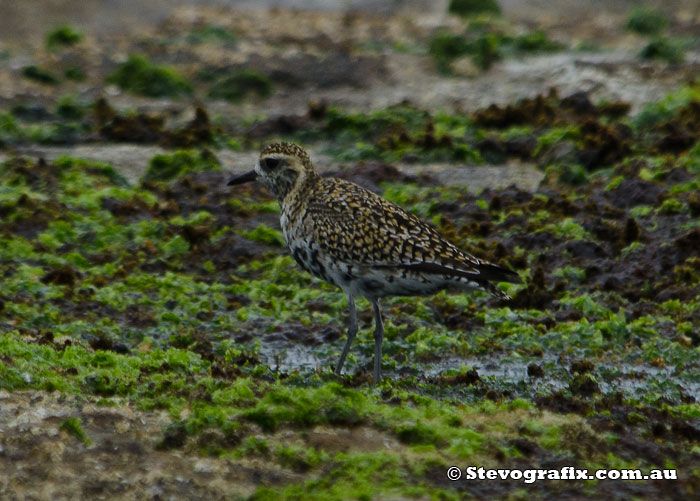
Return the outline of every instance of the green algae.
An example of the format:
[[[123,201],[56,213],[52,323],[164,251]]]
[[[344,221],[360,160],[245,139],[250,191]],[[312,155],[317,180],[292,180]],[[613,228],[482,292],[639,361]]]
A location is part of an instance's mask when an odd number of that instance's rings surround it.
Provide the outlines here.
[[[568,126],[564,127],[555,127],[538,137],[537,146],[533,154],[537,156],[540,152],[554,144],[566,140],[576,140],[580,138],[580,129],[576,126]]]
[[[586,274],[585,270],[571,265],[567,265],[554,271],[552,275],[555,277],[564,279],[571,282],[578,283],[582,282],[585,278]]]
[[[430,38],[428,46],[428,53],[435,61],[438,71],[449,76],[453,71],[452,62],[463,57],[469,57],[474,65],[482,70],[487,70],[495,63],[507,57],[516,57],[529,54],[565,50],[565,46],[548,38],[545,32],[539,30],[515,36],[505,34],[501,28],[486,24],[463,34],[456,34],[443,30],[439,30]]]
[[[86,113],[86,106],[81,104],[73,96],[65,96],[59,100],[56,106],[56,114],[62,118],[69,120],[77,120],[83,118]]]
[[[640,52],[638,57],[648,60],[662,60],[670,64],[681,64],[685,59],[685,54],[682,48],[673,40],[666,38],[659,38],[648,43]]]
[[[84,81],[86,77],[85,71],[81,68],[77,66],[73,66],[65,69],[63,74],[66,79],[78,82]]]
[[[446,32],[439,32],[431,38],[429,43],[428,52],[435,60],[439,70],[444,73],[449,73],[452,61],[468,53],[468,45],[464,37]]]
[[[262,224],[251,230],[242,232],[243,236],[250,240],[258,242],[277,247],[282,247],[285,245],[285,241],[281,231],[274,229]]]
[[[304,273],[298,271],[290,258],[286,257],[239,267],[236,271],[237,275],[255,274],[255,279],[237,280],[228,287],[205,284],[174,274],[167,274],[160,280],[145,274],[133,274],[127,279],[108,286],[98,285],[95,297],[101,302],[123,311],[129,305],[149,304],[159,308],[167,301],[178,301],[180,296],[214,294],[215,301],[187,301],[188,308],[177,306],[174,314],[165,312],[156,316],[165,328],[193,328],[199,323],[195,315],[201,311],[223,311],[225,304],[222,294],[231,293],[250,297],[254,302],[237,310],[235,318],[246,321],[263,318],[274,319],[271,324],[282,323],[295,318],[308,325],[332,321],[344,315],[344,298],[339,291],[312,280]],[[387,364],[407,347],[411,347],[416,361],[436,352],[479,353],[489,352],[495,345],[509,351],[515,349],[535,349],[541,345],[535,338],[536,329],[523,331],[517,320],[502,321],[513,317],[514,312],[506,310],[486,316],[486,327],[496,330],[492,335],[464,336],[432,326],[430,310],[421,299],[413,310],[413,317],[420,322],[409,335],[403,334],[403,321],[397,324],[390,318],[387,322]],[[144,221],[128,225],[117,231],[113,222],[106,241],[99,231],[94,239],[94,250],[117,248],[129,239],[140,246],[154,241],[167,259],[176,259],[192,251],[189,245],[180,235],[166,234],[168,226],[181,227],[211,222],[212,215],[206,211],[184,218],[177,215],[166,224]],[[387,187],[387,196],[427,217],[437,202],[457,200],[464,193],[459,190],[447,191],[398,185]],[[132,200],[131,190],[111,188],[98,189],[96,198],[88,201],[79,192],[94,184],[69,171],[79,168],[80,162],[64,160],[58,164],[67,166],[65,178],[74,195],[61,199],[86,209],[97,210],[101,205],[97,201],[104,197]],[[86,232],[94,231],[98,227],[80,219],[81,231],[68,221],[53,221],[38,237],[44,246],[54,250],[79,241]],[[67,253],[60,260],[43,256],[47,263],[58,265],[65,263],[89,274],[81,280],[83,285],[94,284],[102,276],[115,276],[119,267],[89,266],[85,257],[78,253]],[[34,293],[47,297],[61,297],[64,286],[40,284],[45,271],[39,268],[21,268],[14,289],[34,283]],[[550,230],[565,238],[579,239],[587,236],[580,225],[571,220],[564,219],[551,225]],[[259,226],[257,232],[242,234],[248,238],[268,244],[280,245],[281,236],[278,231]],[[25,319],[38,314],[37,320],[43,325],[56,315],[55,309],[36,310],[9,306]],[[582,300],[571,304],[587,315],[606,317],[606,309],[594,309]],[[303,313],[306,302],[322,300],[331,307],[324,312]],[[583,343],[601,327],[584,326],[575,331]],[[466,304],[457,296],[445,296],[446,303],[462,308]],[[416,301],[396,299],[389,302],[391,308]],[[545,211],[533,220],[539,224],[552,216]],[[216,320],[221,326],[232,325],[219,313]],[[72,323],[73,327],[89,334],[80,323]],[[561,345],[552,338],[545,338],[553,347]],[[156,199],[140,195],[149,204],[154,204]],[[582,277],[579,271],[575,275],[563,274],[562,278]],[[363,330],[360,339],[370,339],[370,333]],[[519,348],[516,335],[519,328],[522,335]],[[134,301],[126,300],[130,291],[134,291]],[[160,329],[149,328],[146,332],[156,334]],[[423,199],[438,197],[426,205]],[[145,294],[149,299],[147,303],[138,296]],[[349,362],[355,365],[358,360],[355,356]],[[126,328],[121,335],[131,335]]]
[[[198,175],[185,169],[167,178],[184,182],[128,184],[110,165],[67,157],[46,164],[14,158],[0,166],[0,274],[0,387],[8,391],[35,389],[91,396],[107,403],[124,400],[145,411],[167,410],[173,422],[163,428],[162,449],[234,459],[263,459],[304,478],[286,485],[264,485],[254,496],[296,499],[311,491],[320,499],[389,496],[456,497],[455,488],[437,482],[450,464],[499,464],[514,459],[536,461],[512,442],[524,438],[534,443],[541,458],[570,457],[603,467],[631,457],[636,465],[650,462],[605,435],[608,426],[623,426],[615,433],[648,433],[663,412],[685,422],[664,427],[669,450],[692,450],[693,431],[681,426],[698,416],[698,404],[687,399],[698,383],[697,294],[691,289],[699,280],[697,261],[677,250],[693,242],[690,213],[697,145],[678,157],[654,156],[634,171],[635,159],[595,173],[590,182],[527,199],[519,190],[489,190],[477,196],[457,187],[432,187],[411,183],[379,183],[385,196],[435,224],[456,242],[493,256],[522,256],[517,269],[553,300],[524,307],[494,302],[487,294],[439,294],[431,298],[392,298],[384,301],[386,339],[383,367],[392,376],[375,389],[366,385],[366,369],[373,350],[368,302],[360,299],[361,327],[342,378],[328,370],[341,351],[346,307],[343,292],[302,272],[288,255],[280,255],[282,236],[276,226],[278,204],[247,190],[233,200],[218,196],[210,184],[200,193],[182,177]],[[381,139],[394,126],[415,137],[426,131],[426,121],[432,120],[434,133],[469,140],[480,133],[466,115],[437,115],[409,109],[394,113],[387,109],[370,117],[344,113],[330,114],[335,132],[373,142],[381,155],[383,143],[366,134],[366,126]],[[608,293],[595,285],[601,271],[573,254],[577,246],[595,242],[605,249],[613,266],[627,268],[630,260],[645,263],[656,253],[681,257],[663,275],[686,295],[657,301],[655,279],[639,286],[642,297],[629,296],[630,288]],[[311,333],[309,351],[318,356],[317,369],[272,370],[274,362],[261,362],[267,338],[281,331]],[[354,443],[343,453],[305,441],[318,429],[370,430],[396,446],[396,450],[364,450]],[[607,206],[630,179],[664,186],[664,196],[626,210]],[[639,220],[640,238],[609,249],[591,218],[624,223],[629,216]],[[507,367],[541,366],[544,377],[489,372],[489,364]],[[566,126],[541,140],[549,144],[572,139]],[[538,248],[525,239],[538,238],[545,230],[556,238]],[[503,286],[516,300],[529,284]],[[322,329],[335,329],[341,335],[319,343]],[[254,246],[250,256],[221,258],[248,246]],[[570,361],[588,359],[592,367],[581,373]],[[195,240],[189,229],[203,226],[211,229]],[[201,161],[202,155],[190,150],[185,163]],[[581,443],[593,443],[600,449],[582,451]],[[535,269],[545,264],[541,284]],[[679,465],[692,461],[679,452]],[[483,235],[470,223],[485,224]],[[620,386],[618,404],[609,404]],[[175,197],[181,204],[177,208],[167,203]]]
[[[180,150],[170,154],[159,154],[155,156],[150,160],[148,168],[142,178],[145,181],[170,181],[185,174],[190,173],[210,171],[220,171],[221,167],[218,161],[214,155],[206,150]]]
[[[523,412],[534,417],[539,413],[524,402],[466,406],[446,405],[410,392],[394,390],[395,396],[406,403],[398,407],[386,404],[376,396],[335,383],[296,381],[265,382],[251,377],[237,379],[233,384],[209,376],[209,363],[182,350],[147,350],[129,356],[71,346],[59,351],[52,347],[27,344],[9,336],[0,337],[0,348],[12,357],[12,364],[0,364],[3,383],[9,381],[15,386],[1,386],[6,389],[40,387],[67,392],[84,393],[110,397],[116,395],[132,399],[144,410],[155,407],[167,409],[174,416],[180,415],[183,408],[189,408],[189,417],[166,427],[161,449],[184,447],[189,439],[213,428],[220,429],[227,439],[217,447],[207,447],[207,453],[228,456],[268,454],[273,446],[268,440],[250,437],[237,449],[238,438],[249,422],[269,433],[281,428],[308,429],[321,425],[336,427],[369,425],[407,445],[446,444],[448,458],[463,460],[489,454],[488,430],[477,432],[461,425],[486,411],[496,436],[518,434],[517,425]],[[314,470],[323,465],[334,465],[349,474],[346,489],[378,489],[382,492],[402,492],[408,487],[411,492],[430,492],[434,487],[421,481],[400,485],[392,481],[383,487],[374,482],[375,471],[370,465],[377,463],[388,475],[403,477],[407,472],[433,465],[438,458],[433,448],[413,448],[408,464],[400,452],[351,452],[332,455],[318,449],[289,444],[274,445],[274,458],[281,466],[298,471]],[[337,477],[332,474],[313,481],[320,495],[337,496],[337,482],[327,483],[327,479]],[[79,439],[80,422],[74,419],[64,427]],[[49,372],[62,375],[71,385],[60,385],[49,377]],[[301,486],[290,486],[282,491],[283,496],[293,496]],[[550,424],[539,428],[548,437]]]
[[[576,240],[580,240],[591,237],[590,233],[585,230],[581,225],[571,218],[565,218],[555,223],[550,223],[543,226],[539,231],[547,231],[558,237]]]
[[[1,369],[0,387],[9,391],[30,388],[77,393],[86,392],[104,395],[136,396],[142,398],[149,398],[182,385],[190,374],[204,369],[205,365],[199,356],[191,352],[172,349],[165,351],[155,349],[137,356],[126,356],[100,350],[96,351],[75,345],[70,345],[61,350],[45,345],[29,344],[23,340],[16,330],[0,336],[0,348],[13,359],[9,362],[2,362]],[[144,381],[143,370],[156,370],[162,368],[166,363],[168,370],[163,370],[169,380],[168,385],[157,385],[164,381],[163,376],[156,373],[149,378],[154,384],[149,388],[140,384]]]
[[[15,144],[33,142],[44,144],[62,144],[74,142],[83,134],[89,132],[89,125],[78,122],[73,116],[67,121],[60,123],[48,124],[39,124],[25,123],[19,120],[12,114],[0,112],[0,144]]]
[[[222,99],[233,103],[237,103],[243,100],[250,95],[254,95],[260,98],[266,98],[272,95],[273,91],[273,83],[266,75],[254,70],[244,70],[218,79],[214,82],[208,92],[209,97],[215,99]]]
[[[20,127],[17,122],[16,118],[10,113],[0,113],[0,144],[4,144],[17,137],[20,133]]]
[[[501,45],[503,40],[496,34],[488,33],[471,39],[461,35],[457,35],[446,32],[439,32],[430,39],[428,52],[434,59],[440,72],[447,74],[452,74],[452,62],[460,57],[469,56],[476,67],[486,71],[496,62],[503,58]]]
[[[455,202],[459,197],[467,192],[466,188],[452,187],[439,189],[421,186],[417,184],[409,183],[384,183],[383,185],[385,198],[402,207],[409,207],[412,212],[421,217],[428,219],[434,215],[439,204],[445,202]]]
[[[538,30],[514,37],[513,46],[517,51],[530,53],[537,52],[553,52],[562,50],[566,47],[563,44],[550,40],[544,31],[539,30]]]
[[[668,26],[669,22],[662,12],[650,7],[634,7],[629,13],[626,25],[626,29],[645,36],[655,36],[661,33]]]
[[[663,98],[656,102],[646,104],[640,113],[634,117],[634,123],[639,128],[646,128],[664,120],[671,118],[682,108],[691,102],[700,100],[700,82],[692,82],[670,93]]]
[[[238,38],[234,32],[229,29],[220,26],[210,25],[206,25],[191,29],[186,36],[186,40],[190,43],[196,44],[211,43],[221,43],[232,44],[236,42]]]
[[[501,14],[501,10],[500,6],[496,0],[451,0],[448,8],[448,12],[466,18],[481,14],[492,14],[499,15]]]
[[[125,91],[140,95],[152,97],[174,97],[192,94],[192,85],[174,70],[169,68],[158,66],[142,56],[132,54],[127,61],[118,67],[116,71],[107,78],[107,82],[115,84]]]
[[[93,443],[83,430],[81,420],[78,418],[69,418],[64,420],[63,420],[59,426],[59,429],[66,431],[70,435],[78,439],[82,443],[87,446]]]
[[[658,211],[663,214],[675,214],[679,213],[688,212],[688,208],[687,204],[677,199],[673,198],[669,198],[662,203],[660,207],[658,207]]]
[[[84,35],[71,26],[67,25],[63,25],[48,33],[45,40],[46,46],[49,50],[55,50],[61,47],[68,47],[76,44],[83,40]]]
[[[482,163],[482,157],[467,140],[469,132],[473,129],[470,118],[465,115],[454,115],[443,112],[437,112],[433,114],[409,104],[400,104],[366,114],[360,113],[348,113],[340,109],[332,107],[327,110],[319,128],[315,131],[297,134],[294,139],[302,141],[329,139],[333,141],[326,151],[342,161],[356,161],[366,159],[380,159],[391,162],[409,158],[424,161],[451,160],[472,163]]]
[[[30,65],[22,69],[22,75],[26,78],[42,84],[49,85],[55,85],[59,83],[58,79],[50,72],[46,70],[40,68],[34,65]]]

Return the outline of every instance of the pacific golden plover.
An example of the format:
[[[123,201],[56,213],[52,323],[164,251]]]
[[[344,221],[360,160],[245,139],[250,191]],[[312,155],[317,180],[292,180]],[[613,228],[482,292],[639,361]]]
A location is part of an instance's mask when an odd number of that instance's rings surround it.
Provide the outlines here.
[[[379,382],[381,375],[382,346],[384,331],[379,302],[381,297],[430,295],[448,287],[468,291],[476,289],[487,291],[500,298],[508,298],[507,294],[495,286],[492,282],[520,283],[520,279],[515,272],[481,260],[459,249],[441,236],[436,229],[394,204],[351,182],[336,178],[322,178],[315,170],[307,153],[298,145],[291,143],[275,143],[263,148],[254,170],[230,180],[228,186],[258,180],[277,197],[281,208],[281,228],[292,256],[304,270],[341,288],[346,293],[350,319],[346,342],[335,370],[339,375],[358,328],[358,322],[354,299],[362,295],[372,303],[375,321],[374,381]]]

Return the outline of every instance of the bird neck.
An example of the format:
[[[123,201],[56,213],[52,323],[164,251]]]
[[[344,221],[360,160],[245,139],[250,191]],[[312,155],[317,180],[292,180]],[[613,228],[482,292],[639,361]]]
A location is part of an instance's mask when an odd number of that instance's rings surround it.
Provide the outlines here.
[[[290,181],[279,186],[277,196],[280,206],[291,203],[293,201],[297,201],[305,200],[313,190],[314,187],[320,182],[321,178],[314,170],[308,170],[297,176],[296,179]]]

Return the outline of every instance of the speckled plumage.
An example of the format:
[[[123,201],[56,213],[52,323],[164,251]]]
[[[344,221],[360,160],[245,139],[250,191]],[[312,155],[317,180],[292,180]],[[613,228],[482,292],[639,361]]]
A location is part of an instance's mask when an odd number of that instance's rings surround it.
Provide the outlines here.
[[[490,281],[520,282],[518,275],[511,271],[478,259],[459,249],[441,236],[434,228],[398,206],[351,182],[335,178],[322,178],[315,171],[309,157],[303,149],[293,143],[275,143],[262,150],[255,171],[233,180],[230,184],[236,184],[257,178],[277,196],[281,207],[281,226],[292,256],[306,271],[343,289],[347,293],[351,319],[348,340],[336,370],[340,371],[357,328],[354,298],[362,295],[372,302],[375,314],[375,380],[379,379],[379,368],[383,330],[378,303],[378,298],[395,295],[429,295],[445,288],[458,288],[464,290],[482,289],[502,298],[509,297]]]
[[[342,288],[350,288],[348,281],[368,281],[363,277],[368,274],[373,279],[382,276],[385,283],[360,285],[361,295],[368,297],[381,297],[391,295],[418,295],[431,294],[444,287],[483,288],[500,297],[508,297],[505,293],[491,284],[489,280],[505,280],[517,278],[513,273],[480,260],[462,251],[446,240],[431,226],[396,205],[349,181],[333,178],[322,178],[302,197],[291,201],[288,213],[297,217],[289,217],[284,232],[293,255],[310,273],[319,274],[308,266],[309,259],[303,259],[305,246],[311,248],[316,246],[351,277],[341,277],[338,281],[323,277]],[[296,211],[295,204],[301,205]]]

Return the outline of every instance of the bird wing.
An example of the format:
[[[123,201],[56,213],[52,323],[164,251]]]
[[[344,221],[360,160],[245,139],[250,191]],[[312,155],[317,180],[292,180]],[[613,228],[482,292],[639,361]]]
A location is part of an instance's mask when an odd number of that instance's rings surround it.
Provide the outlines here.
[[[309,198],[305,218],[313,222],[313,237],[323,251],[336,261],[378,268],[393,268],[422,273],[466,278],[480,283],[490,281],[520,283],[518,275],[511,271],[481,260],[461,250],[442,237],[436,229],[398,206],[351,182],[334,178],[326,178]]]

